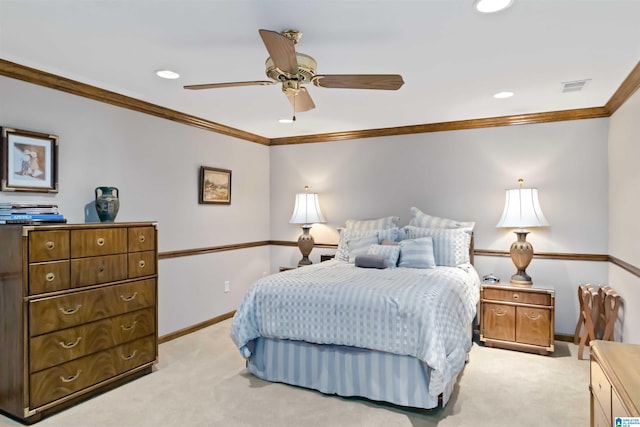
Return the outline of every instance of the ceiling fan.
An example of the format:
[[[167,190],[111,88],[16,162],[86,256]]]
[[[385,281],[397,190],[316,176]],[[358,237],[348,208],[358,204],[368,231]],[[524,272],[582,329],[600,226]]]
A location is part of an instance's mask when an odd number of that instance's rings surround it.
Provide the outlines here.
[[[315,105],[308,92],[302,85],[311,83],[318,87],[356,89],[397,90],[405,83],[399,74],[355,74],[321,75],[316,74],[317,62],[310,56],[296,51],[295,46],[303,34],[296,30],[287,30],[280,33],[270,30],[260,29],[259,33],[270,56],[266,62],[266,74],[271,80],[219,83],[191,85],[184,86],[185,89],[195,90],[217,88],[244,86],[282,84],[282,90],[292,104],[294,113],[307,111],[313,109]]]

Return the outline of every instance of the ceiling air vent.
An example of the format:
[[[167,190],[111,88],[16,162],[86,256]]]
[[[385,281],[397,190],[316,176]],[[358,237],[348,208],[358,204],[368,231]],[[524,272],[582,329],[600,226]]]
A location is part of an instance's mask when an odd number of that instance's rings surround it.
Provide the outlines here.
[[[568,92],[575,92],[580,91],[586,87],[592,79],[583,79],[585,80],[580,80],[565,82],[562,83],[562,91],[563,93]]]

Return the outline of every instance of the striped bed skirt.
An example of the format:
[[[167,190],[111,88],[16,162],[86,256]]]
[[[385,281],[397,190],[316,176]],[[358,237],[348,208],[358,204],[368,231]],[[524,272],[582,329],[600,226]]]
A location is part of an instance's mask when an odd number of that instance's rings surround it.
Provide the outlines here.
[[[430,369],[425,363],[413,357],[352,347],[332,345],[322,345],[305,342],[264,338],[258,338],[251,343],[253,347],[251,357],[248,361],[247,368],[253,375],[265,380],[284,383],[317,390],[326,394],[334,394],[347,397],[356,396],[376,401],[382,401],[402,406],[428,409],[445,406],[452,392],[456,379],[452,379],[441,396],[433,397],[429,395],[428,388]]]

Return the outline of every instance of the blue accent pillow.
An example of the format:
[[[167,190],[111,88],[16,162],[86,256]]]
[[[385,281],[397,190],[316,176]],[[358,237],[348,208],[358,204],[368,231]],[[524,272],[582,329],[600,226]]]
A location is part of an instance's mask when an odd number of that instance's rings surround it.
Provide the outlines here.
[[[402,240],[399,245],[400,253],[398,267],[416,268],[427,269],[436,267],[433,242],[431,237],[422,237],[422,238]]]

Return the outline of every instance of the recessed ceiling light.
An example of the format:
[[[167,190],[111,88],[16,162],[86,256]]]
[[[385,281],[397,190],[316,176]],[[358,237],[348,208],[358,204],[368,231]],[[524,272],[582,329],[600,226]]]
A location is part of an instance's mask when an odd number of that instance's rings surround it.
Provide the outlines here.
[[[292,119],[279,119],[278,122],[284,124],[288,124],[293,123],[294,120]]]
[[[493,95],[494,98],[499,99],[503,99],[512,97],[514,94],[513,92],[507,91],[502,91],[504,92],[500,92]]]
[[[156,75],[162,78],[169,79],[177,79],[180,77],[179,74],[173,71],[164,69],[166,70],[158,70],[156,71]]]
[[[490,13],[497,12],[503,10],[507,8],[511,5],[513,0],[477,0],[475,4],[475,8],[480,12],[485,13]]]

